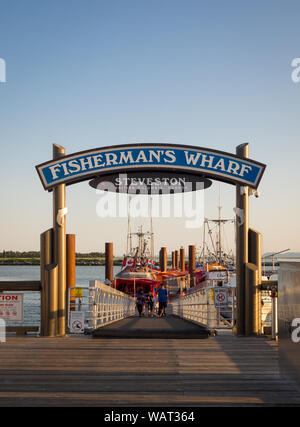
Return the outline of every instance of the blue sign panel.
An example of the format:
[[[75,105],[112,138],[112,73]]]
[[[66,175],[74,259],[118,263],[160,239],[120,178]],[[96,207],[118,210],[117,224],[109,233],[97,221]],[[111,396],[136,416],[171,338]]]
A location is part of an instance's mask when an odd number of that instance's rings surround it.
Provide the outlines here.
[[[173,172],[175,176],[183,172],[197,174],[205,176],[234,184],[247,185],[256,189],[265,169],[265,165],[249,159],[242,159],[232,154],[208,149],[189,146],[152,144],[140,144],[136,145],[116,146],[91,150],[70,155],[36,166],[45,189],[50,190],[55,186],[62,183],[70,184],[109,173],[126,173],[126,171],[141,171],[145,170],[154,172],[163,171]]]

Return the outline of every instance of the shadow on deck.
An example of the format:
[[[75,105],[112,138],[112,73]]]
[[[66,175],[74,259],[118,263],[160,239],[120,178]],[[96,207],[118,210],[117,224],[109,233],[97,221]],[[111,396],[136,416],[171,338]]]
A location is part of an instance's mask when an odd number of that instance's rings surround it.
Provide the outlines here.
[[[93,333],[93,338],[122,338],[126,339],[130,338],[139,339],[203,339],[208,338],[210,333],[208,329],[173,316],[169,316],[165,318],[133,317],[121,320],[95,330]]]

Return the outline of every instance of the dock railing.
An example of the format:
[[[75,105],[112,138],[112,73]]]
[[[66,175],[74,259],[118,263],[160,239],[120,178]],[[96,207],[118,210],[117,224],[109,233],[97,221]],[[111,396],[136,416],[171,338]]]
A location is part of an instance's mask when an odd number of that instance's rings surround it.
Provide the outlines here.
[[[135,299],[126,294],[115,289],[98,281],[90,281],[89,287],[85,288],[75,287],[69,288],[68,295],[68,325],[70,333],[72,330],[70,322],[73,313],[79,312],[84,313],[84,331],[91,331],[109,324],[135,315],[136,306]]]
[[[210,287],[194,290],[196,291],[191,290],[186,295],[180,296],[171,301],[173,314],[181,318],[206,327],[209,329],[232,329],[235,323],[236,301],[235,292],[235,288],[224,286],[222,286],[222,291],[218,292],[220,288],[218,287]],[[217,297],[217,292],[221,296]]]

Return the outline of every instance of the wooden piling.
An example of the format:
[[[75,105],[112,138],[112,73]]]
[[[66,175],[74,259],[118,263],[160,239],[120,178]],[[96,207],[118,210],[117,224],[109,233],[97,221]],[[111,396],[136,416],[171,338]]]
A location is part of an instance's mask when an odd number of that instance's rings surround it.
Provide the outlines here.
[[[185,270],[185,252],[184,248],[180,248],[180,270],[184,272]]]
[[[195,285],[195,276],[196,258],[196,249],[195,245],[190,245],[189,248],[189,265],[190,283],[190,287],[196,286]]]
[[[168,271],[167,270],[167,251],[166,247],[162,247],[160,251],[160,268],[162,272]]]
[[[178,250],[175,250],[175,269],[178,270],[179,268],[179,254]]]
[[[176,266],[175,255],[175,251],[172,251],[172,269],[173,269],[177,268],[174,266]]]
[[[105,280],[109,281],[111,284],[112,287],[114,281],[113,268],[113,243],[105,243]]]

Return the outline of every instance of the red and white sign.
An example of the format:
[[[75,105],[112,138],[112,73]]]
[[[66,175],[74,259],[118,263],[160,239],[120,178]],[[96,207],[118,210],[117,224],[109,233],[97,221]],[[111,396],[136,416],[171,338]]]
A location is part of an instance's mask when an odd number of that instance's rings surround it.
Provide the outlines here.
[[[227,293],[228,289],[223,287],[214,287],[213,290],[214,290],[214,294],[215,306],[218,307],[222,307],[227,305],[228,303],[228,295]]]
[[[83,334],[84,332],[84,325],[85,317],[84,312],[71,312],[70,321],[70,333],[75,334]]]
[[[15,322],[20,322],[24,321],[24,295],[17,293],[14,294],[10,293],[4,293],[0,295],[0,318],[8,322],[10,321]]]

